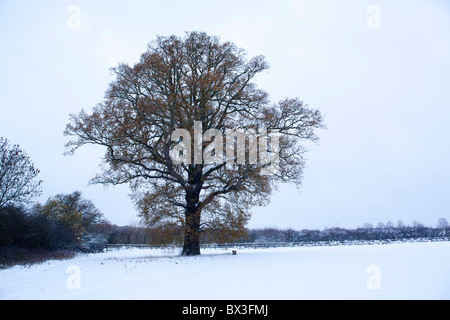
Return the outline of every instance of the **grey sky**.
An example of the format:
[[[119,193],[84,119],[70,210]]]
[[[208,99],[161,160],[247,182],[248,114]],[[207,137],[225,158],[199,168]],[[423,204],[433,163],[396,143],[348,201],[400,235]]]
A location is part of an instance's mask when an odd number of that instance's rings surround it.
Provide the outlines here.
[[[41,171],[44,193],[40,201],[44,201],[51,195],[79,190],[97,205],[111,222],[121,225],[139,221],[128,195],[128,187],[87,186],[88,181],[98,172],[103,149],[89,147],[81,149],[72,157],[62,156],[67,138],[62,134],[70,114],[89,109],[101,101],[111,77],[108,70],[120,62],[135,63],[156,35],[183,35],[185,31],[198,30],[230,40],[246,50],[250,56],[264,54],[272,68],[256,80],[260,87],[268,92],[275,103],[286,97],[299,97],[311,106],[319,108],[326,114],[327,130],[319,132],[320,145],[309,145],[303,187],[297,191],[294,186],[281,186],[268,207],[255,209],[250,227],[276,226],[293,228],[354,227],[362,224],[401,220],[409,224],[416,220],[428,225],[435,225],[440,217],[450,218],[450,8],[447,1],[352,0],[332,1],[132,1],[0,1],[0,135],[19,145],[28,153]],[[368,8],[374,5],[379,9],[379,21]],[[380,28],[370,29],[373,18]]]

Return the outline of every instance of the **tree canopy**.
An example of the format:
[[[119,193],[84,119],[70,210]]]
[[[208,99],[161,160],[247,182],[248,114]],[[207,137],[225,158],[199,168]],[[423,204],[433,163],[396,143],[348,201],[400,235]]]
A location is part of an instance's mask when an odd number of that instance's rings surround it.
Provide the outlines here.
[[[16,145],[11,146],[8,140],[0,137],[0,208],[14,204],[18,205],[26,203],[31,199],[41,194],[41,187],[42,181],[37,178],[40,171],[35,167],[29,156]]]
[[[133,67],[123,63],[112,70],[117,78],[110,84],[103,101],[93,108],[91,114],[83,110],[78,114],[72,115],[64,133],[75,138],[66,144],[70,154],[83,145],[92,144],[103,146],[106,150],[103,160],[102,173],[93,178],[92,183],[117,185],[129,183],[133,191],[132,197],[143,219],[150,225],[177,224],[183,226],[185,237],[183,255],[199,255],[199,233],[202,227],[208,225],[226,225],[230,228],[241,228],[249,218],[248,212],[251,206],[266,204],[277,183],[286,182],[301,183],[305,149],[300,142],[305,140],[318,141],[315,130],[324,127],[323,118],[319,110],[311,108],[298,98],[288,98],[277,103],[271,103],[266,92],[258,88],[254,82],[254,76],[270,68],[263,55],[248,59],[244,50],[230,42],[226,42],[202,32],[188,32],[184,38],[175,36],[159,37],[148,45],[148,49]],[[185,130],[185,135],[173,135],[180,129]],[[246,133],[240,142],[238,132]],[[272,156],[266,159],[263,153],[267,153]],[[177,161],[177,156],[181,156],[182,161]]]

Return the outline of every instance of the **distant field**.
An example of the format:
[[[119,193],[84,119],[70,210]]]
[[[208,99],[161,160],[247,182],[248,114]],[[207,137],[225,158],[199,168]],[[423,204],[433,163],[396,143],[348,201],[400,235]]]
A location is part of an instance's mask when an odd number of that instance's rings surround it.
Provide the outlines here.
[[[385,245],[373,245],[252,249],[238,249],[237,255],[231,255],[231,249],[204,249],[199,257],[180,257],[178,249],[114,249],[104,253],[81,255],[69,260],[47,262],[27,267],[19,266],[0,271],[0,299],[193,299],[402,299],[450,299],[450,242],[431,242],[427,243],[400,243]]]

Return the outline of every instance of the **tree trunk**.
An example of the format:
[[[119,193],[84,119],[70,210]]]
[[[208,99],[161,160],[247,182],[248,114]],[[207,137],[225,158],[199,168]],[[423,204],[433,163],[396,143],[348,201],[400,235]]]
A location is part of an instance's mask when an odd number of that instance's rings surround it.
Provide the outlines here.
[[[199,198],[202,185],[203,184],[201,179],[202,175],[202,167],[195,165],[189,167],[189,175],[188,182],[190,186],[186,191],[185,200],[186,200],[185,223],[185,228],[184,243],[182,253],[183,256],[193,256],[200,255],[200,224],[201,208],[199,208]]]
[[[187,210],[185,215],[186,220],[184,240],[183,249],[181,254],[184,256],[193,256],[200,255],[200,210]]]

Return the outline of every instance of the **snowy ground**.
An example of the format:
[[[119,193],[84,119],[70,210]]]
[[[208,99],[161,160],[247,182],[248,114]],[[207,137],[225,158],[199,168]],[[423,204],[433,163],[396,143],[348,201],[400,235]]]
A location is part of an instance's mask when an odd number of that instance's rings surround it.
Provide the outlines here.
[[[82,255],[70,260],[52,261],[27,267],[19,266],[0,271],[0,299],[162,299],[167,300],[228,299],[290,299],[450,299],[450,242],[432,243],[408,243],[384,245],[376,245],[259,249],[240,249],[236,255],[231,255],[231,250],[205,249],[199,257],[179,257],[178,250],[168,249],[161,250],[149,249],[122,249],[98,254]]]

